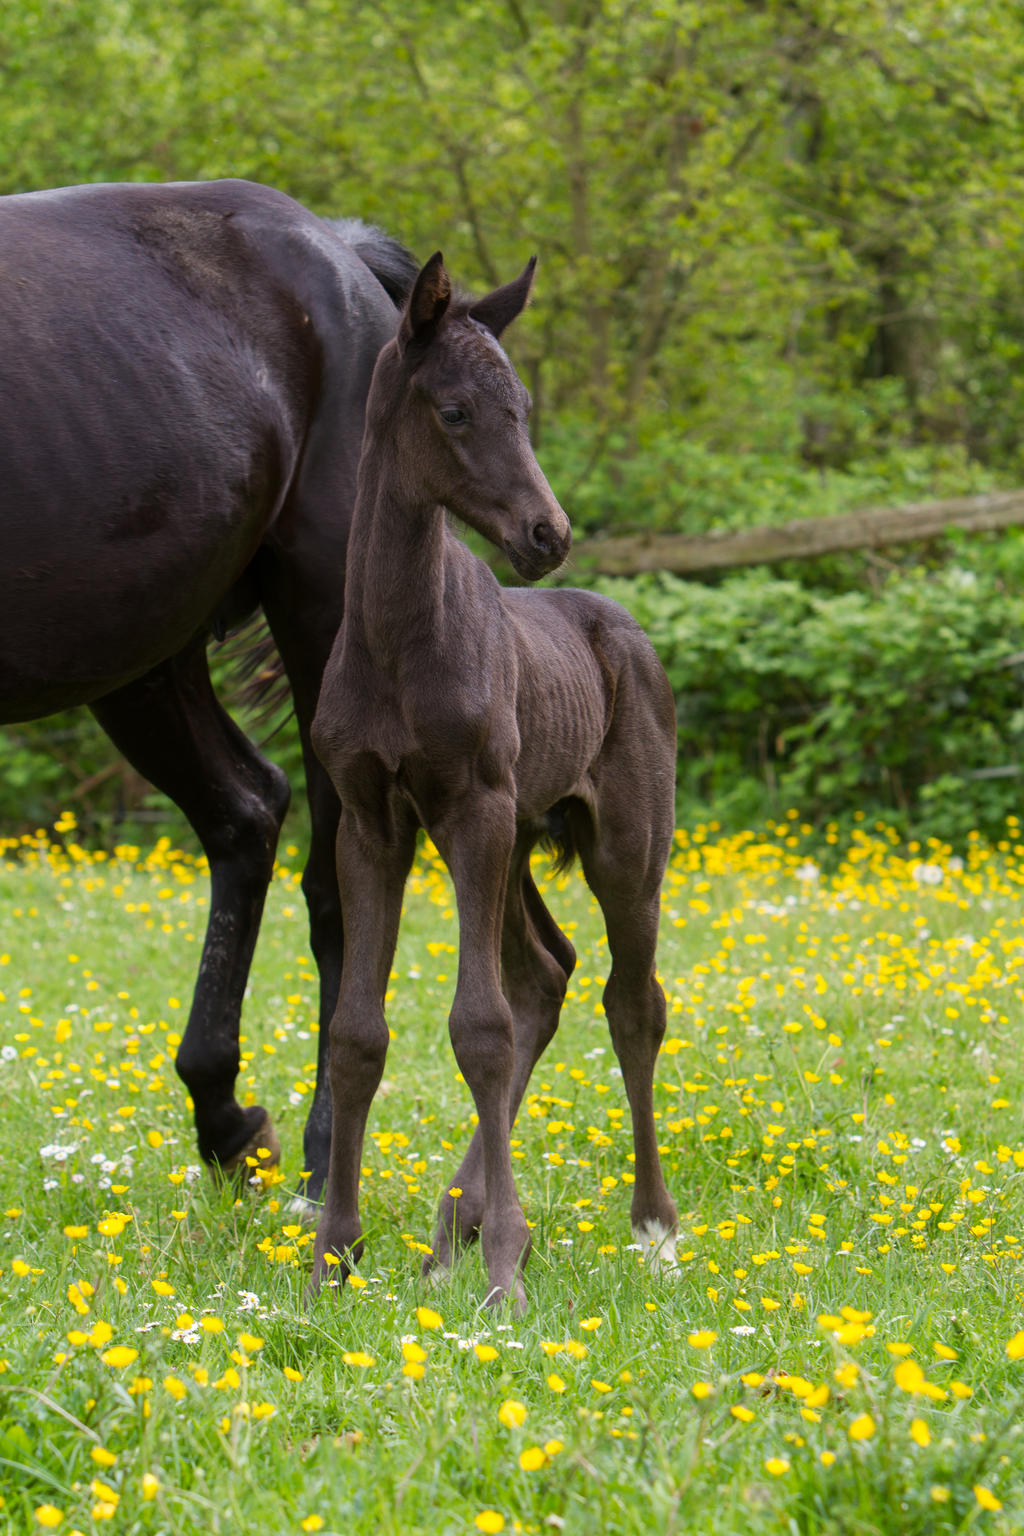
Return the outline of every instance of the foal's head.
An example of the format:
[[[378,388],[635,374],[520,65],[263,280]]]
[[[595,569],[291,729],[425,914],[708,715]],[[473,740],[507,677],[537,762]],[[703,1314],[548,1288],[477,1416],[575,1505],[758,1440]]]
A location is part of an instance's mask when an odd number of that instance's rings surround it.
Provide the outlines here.
[[[381,353],[367,407],[368,424],[394,448],[404,491],[413,502],[442,505],[505,552],[519,574],[532,581],[558,567],[566,557],[572,539],[569,523],[534,456],[526,427],[531,398],[497,339],[525,305],[531,288],[535,258],[513,282],[476,301],[453,301],[451,285],[439,252],[421,270],[404,311],[397,336]]]

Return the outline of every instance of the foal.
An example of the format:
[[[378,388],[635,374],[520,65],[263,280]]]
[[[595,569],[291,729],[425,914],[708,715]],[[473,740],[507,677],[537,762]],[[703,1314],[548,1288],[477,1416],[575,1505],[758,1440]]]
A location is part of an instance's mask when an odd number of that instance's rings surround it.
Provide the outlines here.
[[[324,678],[312,738],[342,801],[336,860],[347,937],[340,992],[329,1035],[333,1130],[325,1205],[317,1234],[313,1285],[324,1280],[326,1253],[355,1263],[363,1247],[357,1205],[361,1152],[369,1106],[382,1075],[389,1036],[382,1008],[418,826],[425,827],[448,865],[456,891],[460,931],[458,979],[449,1025],[455,1057],[474,1098],[479,1125],[441,1209],[427,1269],[447,1270],[458,1247],[479,1233],[489,1278],[488,1302],[525,1302],[522,1274],[531,1240],[514,1184],[508,1136],[533,1067],[555,1031],[576,952],[547,911],[531,876],[529,854],[540,839],[556,842],[566,863],[576,853],[605,917],[612,965],[603,1000],[632,1113],[635,1159],[632,1223],[653,1264],[673,1261],[676,1211],[661,1174],[652,1101],[653,1070],[665,1026],[665,999],[654,970],[660,887],[674,826],[675,713],[668,681],[645,634],[618,604],[586,591],[506,589],[449,529],[445,508],[504,550],[520,575],[533,581],[562,564],[571,542],[570,527],[533,454],[527,434],[528,395],[497,339],[528,301],[534,262],[513,282],[474,303],[456,302],[439,252],[421,270],[395,336],[381,351],[371,385],[347,560],[344,617]]]

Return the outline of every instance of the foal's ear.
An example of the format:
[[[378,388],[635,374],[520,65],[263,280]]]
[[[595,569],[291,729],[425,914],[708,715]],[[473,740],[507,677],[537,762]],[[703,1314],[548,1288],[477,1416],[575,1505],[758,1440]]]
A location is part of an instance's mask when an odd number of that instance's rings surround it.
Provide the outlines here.
[[[527,303],[532,286],[537,257],[533,255],[519,277],[475,302],[469,310],[470,317],[486,327],[497,339],[503,331],[521,312]]]
[[[445,267],[442,253],[437,250],[422,268],[416,280],[402,317],[399,332],[399,344],[403,349],[410,342],[426,343],[432,340],[447,309],[451,298],[451,283]]]

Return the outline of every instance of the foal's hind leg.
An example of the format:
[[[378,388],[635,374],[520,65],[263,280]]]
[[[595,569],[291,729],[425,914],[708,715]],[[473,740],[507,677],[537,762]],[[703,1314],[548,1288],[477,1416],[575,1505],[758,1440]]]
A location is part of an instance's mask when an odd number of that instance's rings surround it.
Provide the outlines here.
[[[526,1305],[522,1274],[531,1247],[529,1230],[516,1191],[509,1146],[511,1096],[515,1059],[512,1011],[501,987],[501,937],[508,877],[516,836],[512,793],[476,787],[476,793],[459,796],[448,818],[428,828],[451,873],[458,905],[460,944],[458,978],[448,1027],[458,1066],[471,1092],[479,1119],[480,1157],[483,1169],[483,1208],[479,1223],[482,1250],[489,1278],[488,1305],[511,1299],[520,1310]]]
[[[96,718],[128,760],[182,809],[196,832],[210,862],[211,896],[207,929],[190,1015],[175,1064],[192,1097],[200,1155],[212,1167],[230,1173],[261,1147],[269,1150],[268,1162],[276,1162],[281,1150],[267,1112],[260,1106],[241,1107],[234,1096],[239,1064],[239,1022],[241,1005],[289,792],[285,774],[265,760],[223,710],[212,691],[203,644],[199,643],[91,706]]]
[[[628,815],[620,820],[609,814],[594,836],[578,838],[584,873],[604,913],[612,964],[603,999],[613,1045],[621,1068],[632,1117],[635,1160],[635,1177],[631,1214],[634,1237],[644,1248],[650,1268],[674,1264],[677,1211],[662,1174],[653,1109],[653,1075],[666,1024],[666,1001],[656,974],[655,955],[660,913],[660,886],[667,853],[666,839],[657,834],[652,841],[648,826],[630,826]]]
[[[504,913],[501,954],[502,988],[513,1013],[514,1061],[510,1101],[510,1124],[514,1121],[535,1064],[555,1034],[568,981],[576,962],[575,950],[547,910],[534,883],[529,865],[532,838],[521,837],[513,856]],[[449,1187],[462,1191],[457,1198],[446,1192],[440,1203],[432,1254],[423,1263],[424,1274],[449,1270],[456,1250],[477,1236],[484,1209],[483,1142],[479,1125]]]

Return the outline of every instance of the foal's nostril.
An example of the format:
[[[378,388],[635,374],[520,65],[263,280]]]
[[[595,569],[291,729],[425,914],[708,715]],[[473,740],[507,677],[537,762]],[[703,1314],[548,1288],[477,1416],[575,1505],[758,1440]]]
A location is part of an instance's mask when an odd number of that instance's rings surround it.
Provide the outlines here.
[[[530,532],[531,542],[540,553],[548,554],[552,551],[553,543],[552,530],[549,523],[543,521],[533,526]]]

